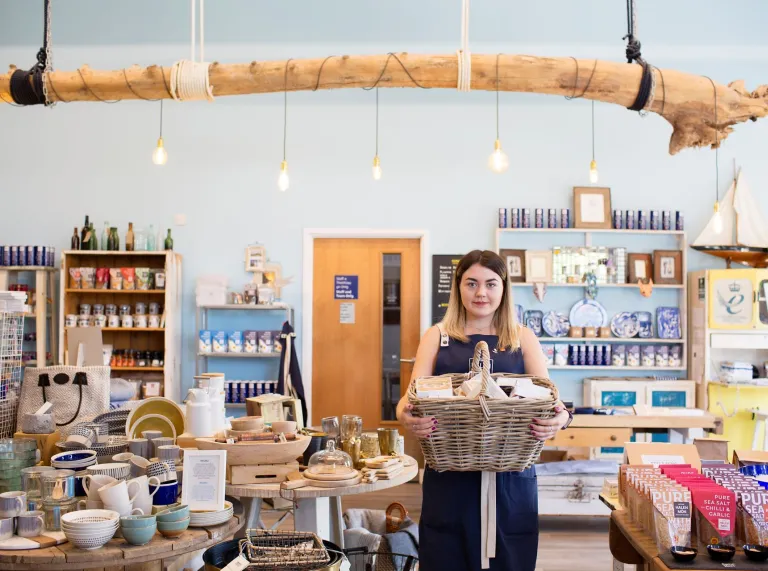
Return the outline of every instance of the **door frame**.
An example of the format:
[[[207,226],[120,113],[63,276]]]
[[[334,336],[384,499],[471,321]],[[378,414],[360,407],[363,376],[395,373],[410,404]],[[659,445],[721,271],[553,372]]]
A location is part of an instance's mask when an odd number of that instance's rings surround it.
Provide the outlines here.
[[[420,239],[420,288],[421,296],[420,319],[420,337],[431,325],[430,314],[431,304],[425,301],[425,293],[431,290],[431,276],[429,246],[429,234],[428,230],[374,229],[305,228],[303,239],[302,315],[302,375],[308,412],[307,425],[312,421],[312,365],[313,349],[312,345],[313,317],[314,240],[318,238],[359,239]]]

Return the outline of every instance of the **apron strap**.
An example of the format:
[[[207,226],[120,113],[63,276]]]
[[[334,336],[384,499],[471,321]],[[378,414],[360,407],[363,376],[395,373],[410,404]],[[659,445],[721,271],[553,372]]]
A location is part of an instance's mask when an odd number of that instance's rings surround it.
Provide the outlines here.
[[[481,474],[481,569],[490,569],[490,559],[495,558],[496,552],[497,519],[496,504],[496,472],[483,471]]]
[[[437,326],[440,333],[440,347],[445,347],[449,346],[449,339],[450,339],[448,335],[444,329],[442,323],[438,323]]]

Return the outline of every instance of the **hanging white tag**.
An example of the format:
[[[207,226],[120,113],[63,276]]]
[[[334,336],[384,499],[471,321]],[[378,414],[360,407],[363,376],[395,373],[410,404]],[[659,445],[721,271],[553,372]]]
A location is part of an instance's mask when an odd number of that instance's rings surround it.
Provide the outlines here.
[[[226,440],[226,444],[236,444],[236,442],[234,438],[227,438]]]
[[[251,564],[242,553],[239,556],[222,569],[222,571],[241,571],[246,568]]]

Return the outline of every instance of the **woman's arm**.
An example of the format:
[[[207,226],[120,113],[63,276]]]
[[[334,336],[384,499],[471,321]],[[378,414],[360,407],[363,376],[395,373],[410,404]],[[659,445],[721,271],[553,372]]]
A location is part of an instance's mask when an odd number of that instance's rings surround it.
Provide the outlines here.
[[[528,327],[521,327],[520,335],[525,369],[526,374],[545,378],[549,378],[547,363],[538,339]],[[556,415],[549,419],[534,419],[534,423],[530,426],[532,434],[539,440],[547,440],[553,438],[560,429],[564,426],[570,417],[562,402],[558,401],[555,408]]]
[[[440,333],[437,327],[433,326],[424,335],[419,345],[413,369],[411,380],[421,377],[433,375],[440,342]],[[423,438],[430,435],[433,431],[437,421],[433,417],[421,418],[414,417],[411,413],[412,407],[408,402],[407,393],[400,400],[397,406],[397,418],[404,427],[418,437]]]

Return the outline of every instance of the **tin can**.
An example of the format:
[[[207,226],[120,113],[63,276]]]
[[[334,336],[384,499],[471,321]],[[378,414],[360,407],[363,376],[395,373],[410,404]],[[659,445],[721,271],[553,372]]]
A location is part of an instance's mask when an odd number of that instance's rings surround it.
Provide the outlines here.
[[[35,255],[34,250],[35,246],[26,246],[26,251],[27,263],[30,267],[34,265]]]
[[[531,228],[531,215],[529,207],[524,209],[522,209],[522,228]]]
[[[10,257],[10,261],[9,265],[12,266],[18,266],[19,264],[19,247],[17,246],[11,246]]]
[[[662,214],[662,230],[666,231],[670,231],[671,229],[671,211],[663,211]]]
[[[30,266],[34,265],[33,261],[27,261],[26,248],[24,247],[19,247],[18,262],[18,266]]]
[[[557,213],[556,209],[548,209],[548,227],[551,228],[557,228]]]
[[[635,215],[634,210],[627,210],[625,217],[625,225],[626,229],[631,230],[637,229],[636,228]]]
[[[45,266],[46,255],[45,246],[35,246],[34,249],[35,254],[34,261],[34,266]]]
[[[561,209],[560,224],[560,228],[570,228],[570,209],[566,208]]]
[[[647,215],[646,211],[642,210],[638,210],[637,219],[637,230],[648,230],[648,222]]]
[[[606,366],[612,366],[611,347],[610,345],[605,345],[604,347],[603,360],[603,365]]]
[[[595,366],[595,346],[590,345],[586,347],[586,365],[591,366]]]
[[[498,214],[499,216],[498,223],[498,227],[501,228],[506,228],[508,227],[507,216],[507,209],[505,208],[499,208]]]
[[[682,211],[676,211],[676,216],[675,229],[678,231],[683,231],[684,229],[684,219]]]
[[[54,267],[55,263],[55,248],[51,247],[48,247],[46,251],[47,253],[48,258],[46,266],[50,267]]]
[[[660,215],[659,211],[651,211],[651,216],[650,221],[651,219],[650,229],[657,231],[661,229],[661,222]]]
[[[585,366],[586,364],[586,347],[579,345],[577,349],[578,353],[578,365],[581,366]]]
[[[539,229],[544,228],[544,211],[542,208],[538,208],[536,209],[535,210],[535,228]]]
[[[0,266],[6,266],[10,265],[9,260],[9,258],[6,262],[6,252],[8,252],[8,259],[11,251],[7,250],[8,247],[1,245],[0,244]]]
[[[510,208],[510,228],[520,228],[520,208]]]
[[[624,229],[624,219],[623,214],[621,210],[614,210],[613,215],[613,225],[614,229]]]

